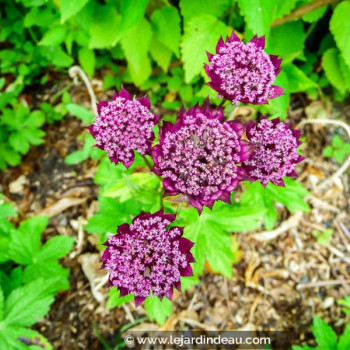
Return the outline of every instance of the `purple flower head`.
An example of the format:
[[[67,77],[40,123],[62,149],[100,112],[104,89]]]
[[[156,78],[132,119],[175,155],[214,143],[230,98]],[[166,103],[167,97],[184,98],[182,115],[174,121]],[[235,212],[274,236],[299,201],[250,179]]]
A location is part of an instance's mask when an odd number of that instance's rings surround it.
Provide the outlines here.
[[[272,85],[280,70],[280,65],[282,60],[273,55],[268,55],[264,50],[265,44],[265,40],[264,36],[259,38],[256,35],[248,44],[242,43],[234,31],[231,36],[226,39],[226,43],[221,37],[216,47],[216,54],[214,55],[207,53],[209,64],[204,66],[207,74],[212,81],[207,84],[222,96],[236,104],[239,102],[257,104],[266,104],[268,100],[280,96],[283,92],[283,88]]]
[[[118,234],[110,236],[105,244],[107,248],[102,255],[103,267],[109,271],[109,285],[119,287],[121,297],[133,292],[136,307],[142,303],[147,296],[154,295],[162,299],[164,296],[171,300],[173,295],[173,287],[181,291],[180,276],[193,276],[190,264],[195,261],[190,251],[194,243],[182,237],[184,227],[176,227],[166,228],[175,219],[175,215],[165,214],[162,210],[154,214],[141,214],[135,217],[131,225],[125,223],[117,228]]]
[[[265,188],[269,181],[278,186],[284,186],[283,176],[295,177],[297,175],[294,169],[295,164],[305,159],[297,151],[298,146],[302,143],[299,139],[301,132],[290,128],[289,124],[281,122],[278,118],[270,120],[265,117],[256,124],[252,121],[247,128],[247,136],[254,150],[249,159],[243,162],[243,166],[252,181],[258,180]]]
[[[145,96],[138,99],[131,99],[130,94],[122,87],[119,94],[114,93],[112,101],[101,101],[98,105],[98,115],[95,119],[93,125],[88,127],[92,135],[96,140],[96,146],[105,151],[112,162],[117,163],[122,162],[128,169],[134,160],[134,150],[143,155],[149,153],[154,136],[152,129],[158,121],[159,117],[150,112],[150,103],[149,98]]]
[[[211,109],[208,100],[201,107],[197,105],[186,111],[182,108],[175,124],[165,123],[160,131],[159,145],[152,148],[152,155],[154,162],[154,172],[163,177],[163,185],[165,189],[165,195],[174,195],[183,194],[188,197],[189,203],[197,209],[200,214],[204,205],[211,208],[216,199],[230,203],[230,193],[236,189],[238,182],[243,179],[243,169],[237,165],[249,157],[249,147],[247,142],[240,140],[245,128],[237,121],[231,121],[223,122],[223,108]]]

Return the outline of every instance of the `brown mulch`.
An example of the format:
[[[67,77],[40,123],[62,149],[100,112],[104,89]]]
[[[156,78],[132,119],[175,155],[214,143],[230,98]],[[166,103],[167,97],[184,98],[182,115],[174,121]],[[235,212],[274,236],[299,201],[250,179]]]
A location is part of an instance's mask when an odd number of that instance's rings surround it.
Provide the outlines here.
[[[207,329],[230,330],[238,329],[259,330],[293,330],[296,343],[305,342],[313,346],[313,339],[309,329],[313,315],[317,314],[326,320],[340,333],[349,319],[342,311],[336,300],[350,295],[350,260],[349,171],[335,184],[316,194],[317,202],[312,202],[310,212],[303,214],[298,226],[283,233],[271,241],[262,242],[255,239],[253,233],[236,234],[242,252],[240,261],[234,266],[234,276],[231,280],[207,272],[202,276],[200,284],[181,294],[176,292],[172,315],[162,328],[163,330],[186,329]],[[55,349],[104,349],[94,330],[94,325],[109,343],[113,344],[114,338],[121,326],[145,315],[141,305],[136,312],[132,303],[124,308],[105,309],[106,289],[95,290],[97,282],[103,280],[103,272],[99,271],[96,238],[83,231],[82,227],[95,211],[98,189],[92,181],[97,164],[90,160],[78,165],[72,166],[64,164],[64,157],[79,147],[76,138],[85,129],[77,119],[68,116],[63,121],[47,126],[45,144],[39,147],[33,147],[20,166],[6,170],[1,176],[0,191],[17,206],[20,220],[33,215],[51,215],[50,224],[44,235],[44,239],[59,233],[75,237],[80,246],[74,248],[73,252],[62,260],[62,264],[70,269],[70,290],[59,293],[48,315],[35,326],[52,344]],[[321,181],[327,178],[337,170],[339,165],[321,156],[323,148],[330,140],[334,127],[308,126],[304,129],[307,141],[305,150],[306,160],[298,167],[300,179],[310,191]],[[312,230],[325,227],[335,229],[330,246],[320,246],[312,234]],[[295,98],[290,117],[294,125],[305,115],[305,99]],[[88,106],[88,98],[82,85],[71,90],[75,100]],[[343,120],[349,120],[349,104],[343,104],[333,108],[334,115],[341,113]],[[158,328],[146,320],[136,328],[145,330]],[[291,215],[283,208],[279,208],[279,218],[281,222]],[[22,182],[16,188],[16,182],[22,175]]]

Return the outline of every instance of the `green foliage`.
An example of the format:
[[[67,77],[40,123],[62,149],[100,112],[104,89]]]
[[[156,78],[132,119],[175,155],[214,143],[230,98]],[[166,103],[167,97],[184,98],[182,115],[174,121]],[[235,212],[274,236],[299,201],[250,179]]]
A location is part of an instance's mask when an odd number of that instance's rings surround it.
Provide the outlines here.
[[[342,306],[344,307],[342,309],[345,314],[350,315],[350,296],[343,298],[338,300],[337,303]]]
[[[18,228],[11,230],[9,246],[9,258],[19,264],[25,266],[23,273],[23,280],[25,283],[43,277],[47,279],[53,276],[57,277],[56,286],[57,290],[61,290],[68,289],[69,285],[67,278],[70,270],[62,268],[57,260],[65,256],[71,250],[74,241],[71,237],[65,236],[56,236],[50,239],[41,247],[41,234],[46,228],[48,221],[48,217],[34,217],[22,222]]]
[[[317,243],[321,245],[325,245],[325,246],[329,245],[333,234],[333,229],[327,229],[322,232],[318,230],[313,230],[312,232],[313,236],[317,239]]]
[[[350,143],[348,142],[344,142],[344,140],[338,135],[334,135],[332,139],[331,145],[326,146],[323,151],[323,156],[329,158],[333,157],[336,161],[340,163],[344,161],[345,157],[350,154]]]
[[[240,199],[240,203],[243,205],[249,205],[260,208],[265,208],[265,211],[262,216],[266,229],[271,230],[275,225],[277,221],[277,211],[275,207],[275,203],[283,204],[286,208],[292,212],[299,210],[307,212],[309,211],[309,207],[304,198],[308,195],[308,191],[304,189],[301,184],[289,178],[285,178],[285,187],[276,186],[270,182],[265,189],[259,182],[249,183],[245,182],[245,190]]]
[[[159,324],[162,325],[170,315],[172,310],[172,304],[167,298],[163,298],[161,302],[158,297],[151,296],[153,297],[147,297],[144,303],[146,312],[148,316],[151,321],[155,321]]]
[[[206,61],[206,55],[205,51],[214,52],[219,36],[224,36],[226,32],[226,25],[213,16],[208,14],[209,15],[204,15],[192,17],[185,27],[185,31],[181,45],[182,55],[184,63],[185,76],[185,80],[188,84],[197,75],[198,75],[203,68],[203,66]]]
[[[337,336],[333,329],[323,320],[317,316],[315,316],[311,327],[318,346],[317,348],[310,347],[306,346],[293,346],[291,350],[313,350],[311,349],[320,350],[345,350],[349,349],[350,345],[350,324],[347,324],[342,335],[337,339]]]
[[[9,204],[1,201],[0,206],[0,339],[0,348],[4,350],[13,350],[38,349],[42,348],[51,349],[53,348],[40,333],[25,327],[30,327],[47,313],[57,291],[68,288],[68,270],[63,268],[57,261],[71,250],[73,241],[70,237],[62,236],[54,236],[41,246],[41,234],[48,222],[48,217],[33,217],[22,222],[17,229],[7,220],[17,215],[15,209]]]
[[[185,226],[184,236],[190,240],[196,243],[191,251],[197,263],[193,267],[196,275],[203,273],[203,271],[206,260],[214,272],[220,273],[228,277],[232,277],[232,265],[236,260],[235,254],[238,252],[234,249],[233,238],[229,232],[238,232],[251,230],[259,227],[259,222],[264,210],[256,207],[240,205],[230,205],[220,202],[216,202],[211,210],[205,207],[200,217],[194,208],[183,208],[178,216],[180,224]]]

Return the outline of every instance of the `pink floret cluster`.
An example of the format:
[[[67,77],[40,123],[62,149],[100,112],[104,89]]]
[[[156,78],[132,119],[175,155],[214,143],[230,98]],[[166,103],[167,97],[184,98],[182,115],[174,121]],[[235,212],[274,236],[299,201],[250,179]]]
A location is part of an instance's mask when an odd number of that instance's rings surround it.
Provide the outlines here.
[[[257,104],[266,104],[268,100],[280,96],[284,90],[277,86],[272,85],[280,71],[280,65],[282,60],[273,55],[269,55],[264,51],[265,41],[264,37],[259,38],[255,36],[251,41],[246,44],[240,41],[237,35],[233,32],[231,36],[224,42],[222,38],[218,42],[215,55],[208,53],[209,65],[205,65],[205,69],[208,76],[211,80],[208,85],[218,92],[220,96],[231,101],[235,104],[239,102]]]
[[[230,193],[237,188],[237,183],[243,179],[243,170],[238,165],[249,157],[249,148],[246,142],[241,139],[245,127],[237,121],[223,122],[223,112],[222,108],[211,109],[207,100],[202,107],[196,106],[186,111],[182,109],[175,124],[165,123],[160,130],[159,144],[152,149],[152,155],[155,165],[153,170],[162,177],[166,195],[172,195],[183,194],[187,196],[191,205],[201,212],[204,205],[211,207],[217,199],[230,203]]]
[[[129,94],[123,87],[118,94],[114,94],[112,101],[103,101],[98,104],[98,115],[89,129],[91,133],[96,140],[95,146],[105,151],[112,162],[117,163],[121,162],[128,168],[134,161],[134,150],[143,155],[149,153],[154,135],[152,129],[158,121],[159,117],[150,112],[150,102],[147,96],[137,99],[131,99]]]
[[[119,287],[121,297],[133,292],[136,306],[143,302],[145,298],[151,295],[158,296],[161,300],[164,296],[171,300],[173,295],[173,288],[181,289],[180,276],[192,276],[192,269],[190,264],[195,261],[190,251],[194,243],[182,237],[184,227],[175,227],[167,228],[176,216],[160,211],[154,214],[141,214],[135,217],[131,225],[125,224],[118,227],[118,234],[110,236],[105,244],[107,248],[102,256],[103,266],[109,273],[109,285]]]
[[[287,123],[281,122],[278,118],[271,120],[264,118],[257,123],[251,122],[247,129],[247,136],[254,150],[249,159],[242,164],[251,181],[259,181],[263,186],[267,186],[270,180],[274,184],[280,186],[284,186],[283,176],[295,177],[297,175],[294,169],[296,164],[305,158],[298,154],[297,149],[301,142],[299,138],[301,134],[300,131],[291,129]]]

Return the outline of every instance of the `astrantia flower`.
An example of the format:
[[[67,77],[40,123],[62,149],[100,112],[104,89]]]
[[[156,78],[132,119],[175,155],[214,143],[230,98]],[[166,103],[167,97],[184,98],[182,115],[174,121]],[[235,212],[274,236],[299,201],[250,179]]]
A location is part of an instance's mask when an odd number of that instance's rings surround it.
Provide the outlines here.
[[[264,118],[256,124],[254,122],[250,123],[247,129],[247,136],[254,150],[249,159],[244,162],[243,166],[252,181],[258,181],[265,187],[269,181],[279,186],[284,186],[284,182],[282,178],[286,176],[293,177],[297,175],[294,170],[295,164],[305,159],[297,152],[298,146],[302,143],[299,139],[301,132],[290,128],[289,124],[281,122],[278,118],[271,120]]]
[[[221,37],[216,47],[216,55],[208,53],[209,65],[205,65],[205,69],[211,81],[208,85],[218,92],[220,95],[236,104],[239,102],[257,104],[266,104],[268,99],[274,98],[282,94],[283,88],[272,85],[280,70],[280,65],[282,60],[273,55],[269,55],[264,51],[265,43],[265,38],[255,36],[251,41],[246,44],[240,41],[237,35],[233,32],[231,36],[226,39],[225,43]]]
[[[157,296],[161,299],[165,296],[171,300],[173,295],[173,287],[181,291],[180,276],[192,276],[192,269],[190,264],[194,259],[190,251],[194,243],[182,237],[183,227],[166,228],[176,217],[160,211],[154,214],[141,214],[135,217],[131,225],[125,224],[118,227],[118,234],[110,236],[105,244],[107,248],[102,256],[103,266],[109,273],[109,285],[119,287],[121,297],[133,292],[136,306],[143,302],[145,298],[151,295]]]
[[[182,194],[188,197],[190,204],[200,212],[204,205],[211,207],[216,200],[221,200],[230,203],[230,194],[237,186],[238,182],[243,179],[243,170],[237,165],[249,157],[248,144],[240,139],[245,129],[238,121],[223,122],[223,112],[221,108],[211,109],[207,100],[201,108],[197,105],[187,112],[182,108],[175,124],[165,123],[160,132],[159,145],[152,148],[152,156],[154,160],[154,170],[158,175],[163,176],[163,185],[165,189],[165,195],[173,195]]]
[[[112,162],[117,163],[122,162],[127,168],[134,162],[134,150],[143,155],[149,153],[154,136],[152,129],[158,121],[159,117],[150,112],[150,102],[147,96],[137,99],[131,99],[129,94],[123,87],[117,95],[115,92],[112,101],[101,101],[98,105],[98,115],[95,119],[93,125],[88,127],[92,135],[96,140],[96,146],[101,149],[107,152],[108,156]]]

